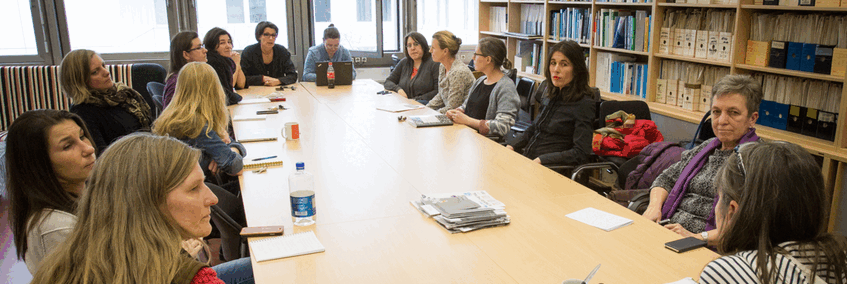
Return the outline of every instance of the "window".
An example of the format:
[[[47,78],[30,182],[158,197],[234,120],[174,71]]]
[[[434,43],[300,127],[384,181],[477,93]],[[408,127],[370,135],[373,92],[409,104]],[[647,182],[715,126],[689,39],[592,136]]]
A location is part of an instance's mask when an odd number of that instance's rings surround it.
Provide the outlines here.
[[[165,52],[169,50],[170,35],[167,21],[167,8],[163,0],[148,0],[144,1],[124,0],[64,0],[65,10],[71,49],[89,49],[102,53],[129,53],[152,52]]]
[[[447,30],[453,33],[462,39],[463,45],[475,45],[478,40],[478,22],[479,12],[477,0],[419,0],[417,3],[417,30],[430,40],[432,35],[438,31]]]
[[[317,45],[323,41],[323,31],[332,22],[341,34],[341,45],[352,51],[377,52],[377,33],[383,35],[382,46],[385,51],[399,51],[399,35],[400,27],[397,0],[382,0],[383,22],[383,28],[381,32],[377,31],[375,19],[376,11],[374,0],[338,1],[323,0],[314,2],[314,38]],[[342,11],[328,16],[331,11]],[[356,13],[349,13],[349,11],[356,11]]]
[[[38,53],[34,29],[31,9],[29,0],[12,0],[11,3],[4,3],[4,9],[0,9],[0,26],[4,26],[4,32],[7,38],[0,42],[0,55],[4,56],[13,55],[37,55]]]
[[[241,50],[249,45],[257,43],[255,36],[256,24],[262,21],[270,21],[279,28],[276,43],[284,46],[294,53],[289,45],[288,30],[288,21],[286,1],[248,0],[205,0],[197,2],[198,34],[202,39],[207,31],[215,27],[219,27],[228,31],[232,37],[234,49]]]

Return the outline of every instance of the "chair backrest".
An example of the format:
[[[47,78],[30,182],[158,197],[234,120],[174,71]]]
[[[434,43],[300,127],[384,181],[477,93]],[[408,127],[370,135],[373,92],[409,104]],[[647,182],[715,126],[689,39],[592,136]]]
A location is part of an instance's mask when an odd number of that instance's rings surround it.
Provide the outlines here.
[[[520,101],[520,109],[524,111],[529,112],[532,101],[531,100],[532,93],[534,89],[535,84],[535,80],[525,77],[523,77],[518,80],[516,88]]]
[[[617,111],[622,110],[630,114],[635,114],[636,119],[644,119],[651,120],[651,113],[646,102],[638,100],[632,101],[605,101],[600,104],[600,111],[599,116],[600,124],[598,128],[605,126],[605,117]]]
[[[710,111],[704,114],[694,136],[690,142],[686,146],[685,144],[685,149],[691,149],[695,147],[706,140],[715,137],[715,134],[712,127],[710,115]]]
[[[507,76],[514,82],[517,83],[517,69],[513,68],[514,69],[507,70],[503,73]]]
[[[157,82],[148,82],[146,88],[146,89],[151,96],[153,100],[157,113],[161,113],[163,106],[162,102],[164,90],[165,85],[161,83]]]
[[[223,211],[218,205],[211,205],[211,218],[221,235],[221,246],[223,253],[224,260],[228,261],[240,258],[242,257],[242,250],[241,248],[243,240],[240,234],[243,227],[240,225]]]

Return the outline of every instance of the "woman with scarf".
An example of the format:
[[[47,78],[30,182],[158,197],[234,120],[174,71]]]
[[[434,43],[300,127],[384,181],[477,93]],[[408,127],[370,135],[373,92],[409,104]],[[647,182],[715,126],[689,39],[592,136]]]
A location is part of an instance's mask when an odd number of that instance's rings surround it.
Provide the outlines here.
[[[227,98],[241,96],[234,92],[234,88],[245,88],[246,78],[241,67],[241,55],[233,50],[233,43],[231,35],[226,30],[216,27],[209,30],[204,37],[203,43],[205,47],[209,48],[207,54],[207,63],[212,66],[217,74],[224,92],[227,94]]]
[[[82,49],[72,51],[65,56],[60,66],[61,86],[65,94],[69,96],[73,104],[69,110],[82,118],[89,130],[98,155],[114,141],[121,137],[139,130],[149,130],[152,121],[150,107],[139,93],[123,83],[113,82],[102,58],[94,51]]]
[[[707,241],[711,245],[716,244],[718,234],[715,224],[715,205],[717,201],[717,191],[713,183],[714,177],[729,156],[734,155],[736,146],[748,142],[760,140],[753,127],[758,117],[758,109],[763,96],[761,84],[747,75],[730,75],[723,78],[713,87],[711,112],[712,126],[716,137],[708,140],[693,149],[683,152],[681,160],[667,169],[654,181],[650,194],[650,203],[643,215],[649,219],[658,222],[667,218],[671,221],[665,227],[683,236],[693,236]]]

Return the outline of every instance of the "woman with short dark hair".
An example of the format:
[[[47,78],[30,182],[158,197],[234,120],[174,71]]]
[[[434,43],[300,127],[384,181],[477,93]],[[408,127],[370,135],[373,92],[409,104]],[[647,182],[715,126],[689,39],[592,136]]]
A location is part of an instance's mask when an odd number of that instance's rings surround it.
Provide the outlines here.
[[[204,37],[204,46],[208,48],[207,59],[207,63],[213,67],[218,76],[225,93],[228,97],[241,97],[233,90],[236,88],[244,88],[246,79],[241,66],[241,55],[233,50],[233,43],[231,35],[226,30],[216,27],[209,30]]]
[[[545,164],[558,164],[577,165],[587,162],[588,158],[592,151],[591,146],[593,131],[592,123],[595,113],[595,102],[588,84],[589,73],[584,61],[583,48],[573,41],[562,41],[550,48],[550,53],[547,58],[546,79],[542,84],[547,84],[546,98],[541,112],[529,128],[507,148],[515,150],[538,163]]]
[[[760,283],[764,284],[801,283],[847,283],[847,240],[842,236],[827,233],[827,225],[829,202],[820,167],[809,153],[800,146],[785,142],[751,142],[738,146],[723,165],[715,177],[715,183],[719,197],[715,210],[717,227],[719,231],[717,249],[724,256],[709,263],[700,275],[700,283]]]
[[[324,30],[323,37],[323,42],[319,45],[309,48],[304,65],[303,81],[310,82],[314,82],[316,79],[316,63],[324,61],[329,62],[352,62],[352,57],[349,50],[340,45],[340,32],[332,23]],[[352,78],[356,79],[356,71],[353,67],[352,74]]]
[[[426,105],[438,92],[438,72],[439,64],[433,61],[426,38],[422,34],[415,32],[411,32],[405,36],[404,40],[405,44],[404,52],[405,56],[396,66],[384,83],[385,89],[397,92],[403,96],[417,101],[422,104]]]
[[[78,116],[67,111],[53,110],[33,110],[23,114],[16,119],[9,128],[5,158],[6,162],[6,179],[10,202],[10,221],[18,259],[23,259],[30,273],[34,274],[47,255],[61,245],[74,226],[77,219],[74,213],[78,199],[84,190],[85,182],[94,165],[96,155],[93,140],[82,119]]]
[[[240,64],[246,78],[246,85],[251,86],[270,86],[287,85],[295,83],[297,79],[297,73],[296,68],[291,60],[291,54],[284,46],[274,43],[279,35],[279,28],[274,24],[267,21],[262,21],[257,24],[255,31],[255,37],[258,43],[247,46],[243,52],[243,57]]]

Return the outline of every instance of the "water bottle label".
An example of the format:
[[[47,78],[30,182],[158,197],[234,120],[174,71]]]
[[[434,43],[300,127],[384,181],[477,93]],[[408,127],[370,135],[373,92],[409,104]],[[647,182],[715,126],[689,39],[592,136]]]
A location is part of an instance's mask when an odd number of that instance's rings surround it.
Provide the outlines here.
[[[307,196],[303,197],[299,197],[291,196],[290,199],[293,217],[301,218],[310,217],[315,215],[316,211],[314,200],[315,195],[314,194]]]

